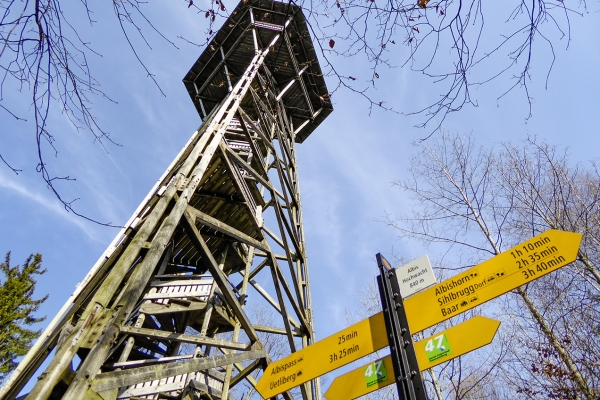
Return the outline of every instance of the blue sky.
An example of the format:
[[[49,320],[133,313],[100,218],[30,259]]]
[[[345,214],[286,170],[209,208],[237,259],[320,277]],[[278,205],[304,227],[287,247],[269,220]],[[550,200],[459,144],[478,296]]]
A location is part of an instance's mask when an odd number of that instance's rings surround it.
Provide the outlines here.
[[[56,107],[52,110],[51,121],[57,140],[58,157],[47,156],[58,174],[68,174],[78,180],[59,186],[67,198],[81,198],[75,204],[79,211],[103,222],[124,223],[201,122],[180,80],[203,50],[176,40],[177,35],[204,40],[205,16],[193,13],[184,2],[146,6],[157,26],[181,48],[177,49],[150,33],[152,51],[138,42],[142,57],[167,96],[163,98],[124,44],[110,7],[94,5],[96,23],[93,29],[86,29],[87,39],[103,57],[93,57],[90,63],[105,92],[119,104],[97,99],[94,112],[119,146],[108,144],[106,152],[87,132],[77,132]],[[391,186],[391,181],[405,178],[409,157],[417,151],[412,144],[429,132],[413,127],[420,120],[374,109],[370,116],[366,104],[359,96],[339,91],[332,97],[335,111],[298,149],[302,199],[317,336],[322,338],[347,326],[344,310],[359,307],[354,293],[376,274],[375,254],[394,252],[410,260],[426,254],[420,243],[397,241],[395,232],[376,220],[388,212],[399,214],[410,210],[410,198]],[[493,146],[503,141],[519,141],[532,134],[560,146],[569,146],[573,161],[582,162],[598,157],[600,116],[600,45],[600,4],[593,2],[585,16],[572,18],[571,42],[567,51],[565,40],[555,47],[557,58],[545,90],[548,57],[537,58],[532,75],[533,117],[526,121],[527,113],[523,93],[516,91],[498,103],[496,98],[510,82],[505,78],[473,91],[480,105],[449,116],[442,126],[453,133],[473,133],[479,145]],[[12,251],[13,263],[20,263],[32,252],[41,252],[48,272],[38,282],[37,296],[51,295],[39,311],[51,319],[115,236],[118,230],[96,225],[66,212],[45,186],[35,169],[35,141],[30,122],[18,122],[0,113],[0,147],[2,154],[22,172],[18,176],[0,165],[0,252]],[[405,69],[382,71],[375,94],[400,110],[415,110],[440,95],[440,87]],[[368,68],[362,61],[332,57],[337,66],[350,71]],[[13,105],[25,113],[31,105],[27,96],[14,96]]]

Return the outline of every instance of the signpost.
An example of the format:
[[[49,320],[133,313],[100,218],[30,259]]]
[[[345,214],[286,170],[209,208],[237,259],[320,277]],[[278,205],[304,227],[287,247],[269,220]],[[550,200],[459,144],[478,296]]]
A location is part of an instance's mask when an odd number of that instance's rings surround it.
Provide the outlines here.
[[[402,302],[394,301],[404,310],[410,331],[416,333],[473,308],[575,261],[582,238],[581,234],[555,230],[549,230],[474,267],[411,297]],[[388,340],[384,312],[373,316],[269,365],[255,387],[263,398],[270,398],[299,385],[374,352],[388,345]],[[467,339],[459,339],[448,331],[418,343],[415,350],[420,371],[451,359],[486,344],[477,345],[469,343]],[[393,366],[384,360],[380,365],[371,364],[364,367],[361,374],[372,373],[369,377],[370,387],[375,390],[385,383],[395,381]],[[475,331],[460,333],[470,340],[479,340],[482,335],[478,329],[469,328]],[[402,335],[402,326],[396,334],[396,339]],[[460,329],[465,323],[450,329]],[[389,294],[392,298],[396,292],[392,290]],[[360,375],[364,381],[366,375]],[[327,397],[331,400],[338,397]],[[471,345],[471,350],[465,350]]]
[[[414,346],[421,371],[428,369],[491,343],[500,325],[499,321],[480,316],[476,316],[460,324],[415,343]],[[394,383],[394,377],[391,372],[392,362],[390,355],[349,372],[334,379],[324,396],[328,400],[345,400],[357,398]]]

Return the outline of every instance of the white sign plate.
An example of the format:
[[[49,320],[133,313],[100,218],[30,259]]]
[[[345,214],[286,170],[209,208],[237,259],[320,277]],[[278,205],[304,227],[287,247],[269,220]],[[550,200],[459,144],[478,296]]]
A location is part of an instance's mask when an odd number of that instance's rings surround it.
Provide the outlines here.
[[[427,255],[424,256],[396,269],[396,274],[399,284],[401,294],[403,299],[436,283],[436,279]]]

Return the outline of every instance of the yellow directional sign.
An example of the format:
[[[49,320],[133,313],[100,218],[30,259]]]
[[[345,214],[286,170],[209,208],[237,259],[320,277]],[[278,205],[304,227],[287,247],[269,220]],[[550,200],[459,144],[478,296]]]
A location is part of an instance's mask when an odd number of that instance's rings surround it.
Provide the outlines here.
[[[575,261],[582,238],[581,234],[556,230],[549,230],[482,263],[404,301],[405,309],[411,332],[416,333],[477,306],[545,275]]]
[[[311,345],[280,360],[269,364],[261,378],[256,385],[256,389],[263,398],[267,399],[363,357],[389,345],[386,333],[386,329],[383,314],[379,313]]]
[[[414,344],[419,366],[422,371],[428,369],[491,343],[500,325],[499,321],[479,316],[477,316],[469,320]],[[391,356],[387,356],[338,377],[334,379],[324,396],[328,400],[345,400],[358,398],[395,382]]]

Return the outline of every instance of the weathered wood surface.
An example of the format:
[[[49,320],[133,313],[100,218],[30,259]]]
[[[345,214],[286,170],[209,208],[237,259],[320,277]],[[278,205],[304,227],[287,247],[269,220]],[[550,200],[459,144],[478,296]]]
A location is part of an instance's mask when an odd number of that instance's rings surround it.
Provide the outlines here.
[[[130,386],[138,383],[156,381],[168,377],[206,370],[211,368],[215,368],[234,363],[265,357],[266,353],[264,350],[252,350],[233,354],[211,357],[205,357],[186,361],[155,366],[149,366],[129,369],[98,374],[92,382],[92,388],[96,391],[101,391],[121,387]]]
[[[214,229],[222,232],[241,242],[264,251],[268,251],[268,247],[260,241],[257,240],[230,226],[221,221],[191,207],[187,210],[194,220],[199,220],[201,223]]]
[[[192,379],[190,382],[191,387],[195,389],[199,390],[208,394],[212,397],[215,398],[222,398],[222,393],[221,391],[195,379]]]
[[[249,344],[233,342],[205,337],[202,337],[172,332],[170,333],[155,329],[138,328],[127,326],[121,327],[121,332],[132,335],[142,336],[150,338],[167,340],[187,343],[191,343],[203,345],[208,345],[223,348],[242,350],[248,348]]]
[[[251,342],[255,342],[259,340],[257,334],[232,290],[228,281],[223,272],[219,269],[217,264],[207,246],[204,240],[200,235],[196,228],[192,217],[186,213],[184,217],[185,227],[188,231],[194,244],[203,251],[209,262],[209,268],[217,284],[222,291],[234,313],[238,318]]]

